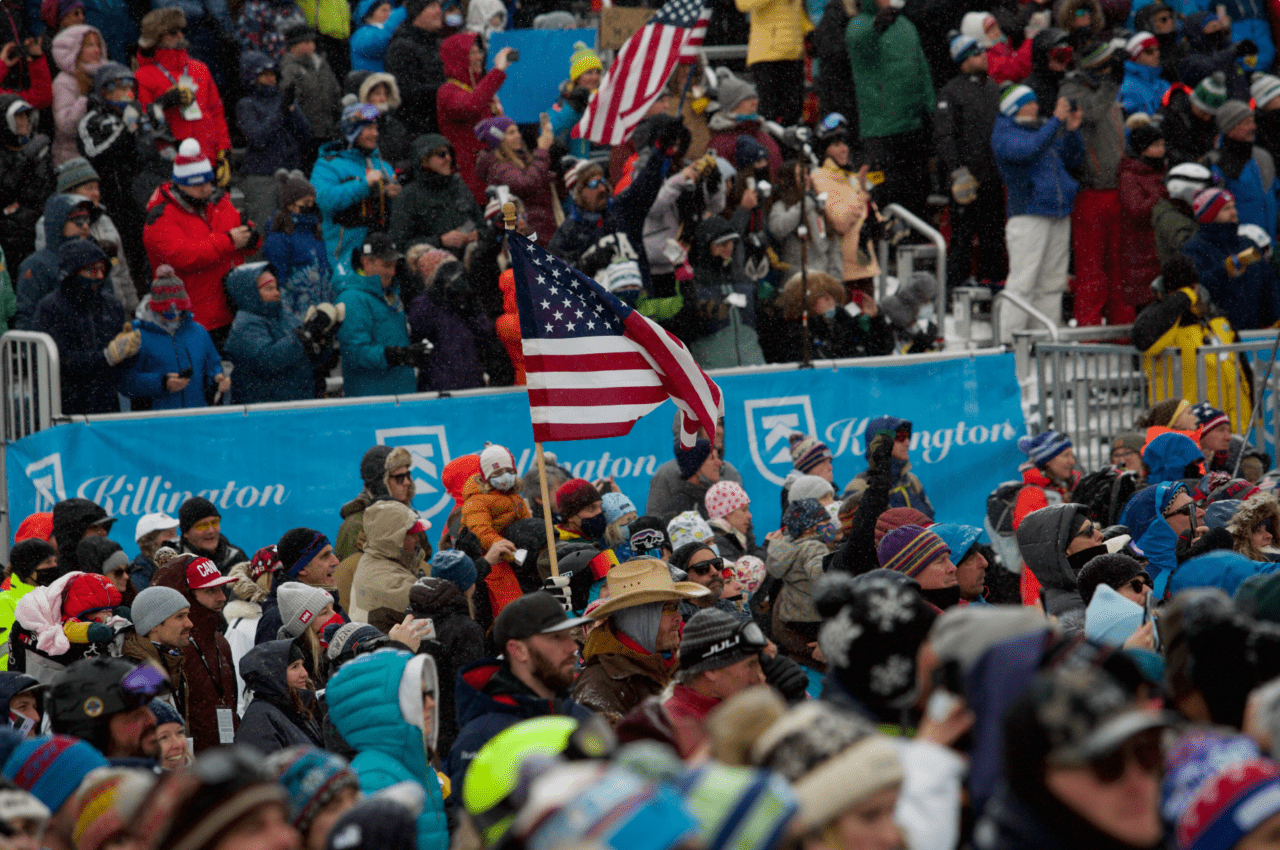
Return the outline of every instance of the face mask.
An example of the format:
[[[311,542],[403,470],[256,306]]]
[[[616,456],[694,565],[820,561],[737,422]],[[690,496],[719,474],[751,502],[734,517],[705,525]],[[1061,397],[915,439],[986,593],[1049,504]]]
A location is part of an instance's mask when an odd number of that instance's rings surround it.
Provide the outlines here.
[[[607,520],[603,513],[591,517],[582,519],[581,524],[583,536],[592,539],[597,539],[603,535],[607,527]]]
[[[830,320],[834,319],[838,308],[832,307],[825,310],[822,315],[825,319]]]
[[[118,110],[122,112],[129,107],[134,105],[135,101],[131,100],[111,100],[107,102]]]
[[[458,28],[462,26],[463,22],[463,16],[459,13],[451,12],[446,14],[444,19],[445,25],[451,28]]]
[[[754,113],[737,114],[732,116],[737,122],[742,123],[758,122],[761,120],[759,114],[752,112]]]
[[[922,321],[927,323],[933,321],[936,315],[936,308],[934,304],[930,303],[920,307],[917,314],[918,321]]]
[[[92,278],[80,275],[76,275],[75,279],[76,287],[88,291],[99,288],[103,283],[103,278]]]
[[[1105,545],[1098,545],[1090,547],[1067,556],[1068,563],[1076,574],[1086,564],[1095,557],[1109,553]]]
[[[629,524],[624,524],[618,529],[622,539],[629,541],[630,537]]]
[[[905,0],[890,0],[890,7],[899,10],[905,7]]]
[[[839,532],[839,528],[835,523],[827,522],[817,528],[818,537],[824,544],[829,546],[835,542]]]
[[[613,293],[618,299],[629,306],[634,308],[638,302],[640,292],[639,288],[620,291]]]
[[[489,483],[495,488],[501,491],[508,491],[513,487],[516,481],[516,477],[514,473],[506,472],[494,476],[489,479]]]

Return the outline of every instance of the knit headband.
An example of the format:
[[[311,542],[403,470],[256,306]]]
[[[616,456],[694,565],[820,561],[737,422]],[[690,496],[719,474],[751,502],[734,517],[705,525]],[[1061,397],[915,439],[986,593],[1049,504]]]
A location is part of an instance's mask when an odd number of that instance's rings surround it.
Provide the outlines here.
[[[287,576],[295,577],[330,543],[324,533],[317,532],[311,541],[303,550],[295,564],[286,571]]]

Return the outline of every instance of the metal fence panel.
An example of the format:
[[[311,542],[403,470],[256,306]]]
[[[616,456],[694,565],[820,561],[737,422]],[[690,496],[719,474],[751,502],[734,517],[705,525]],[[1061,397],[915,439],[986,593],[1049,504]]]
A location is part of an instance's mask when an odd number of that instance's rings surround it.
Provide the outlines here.
[[[0,339],[0,395],[3,399],[3,437],[6,444],[48,427],[61,417],[61,393],[58,350],[55,343],[47,334],[28,331],[8,331]]]

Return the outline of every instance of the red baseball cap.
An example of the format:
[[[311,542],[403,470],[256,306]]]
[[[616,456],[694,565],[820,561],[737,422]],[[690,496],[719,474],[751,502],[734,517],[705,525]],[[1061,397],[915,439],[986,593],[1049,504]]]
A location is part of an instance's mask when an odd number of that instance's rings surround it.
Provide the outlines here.
[[[186,571],[186,575],[189,587],[193,590],[200,589],[206,589],[225,585],[235,581],[234,577],[222,576],[218,568],[209,558],[197,557],[188,564]]]

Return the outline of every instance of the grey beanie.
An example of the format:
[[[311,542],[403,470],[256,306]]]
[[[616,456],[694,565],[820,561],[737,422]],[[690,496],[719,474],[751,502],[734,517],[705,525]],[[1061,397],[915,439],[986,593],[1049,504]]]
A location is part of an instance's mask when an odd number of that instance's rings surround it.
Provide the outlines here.
[[[804,499],[811,499],[820,500],[825,496],[834,496],[834,489],[831,483],[818,476],[810,475],[801,475],[794,481],[788,492],[788,504]]]
[[[1228,133],[1246,118],[1252,115],[1252,111],[1247,103],[1234,99],[1229,99],[1216,111],[1216,119],[1219,131],[1223,133]]]
[[[330,640],[326,654],[330,661],[334,661],[346,651],[348,647],[354,647],[365,641],[382,636],[382,632],[376,628],[367,624],[356,622],[348,622],[337,628]]]
[[[170,617],[182,610],[190,608],[190,603],[182,593],[173,588],[152,585],[139,592],[130,608],[136,633],[144,637]]]
[[[333,602],[333,597],[323,589],[299,582],[287,582],[280,585],[277,591],[277,596],[282,623],[281,632],[293,638],[299,637],[325,606]]]
[[[738,77],[729,69],[725,67],[720,67],[716,69],[717,85],[717,101],[721,110],[726,113],[730,112],[745,100],[759,97],[755,86]]]
[[[763,647],[744,638],[733,644],[732,640],[739,626],[738,617],[717,608],[707,608],[697,612],[687,622],[682,634],[679,653],[681,678],[686,681],[702,672],[724,668],[759,654]],[[709,652],[714,647],[720,651]]]

